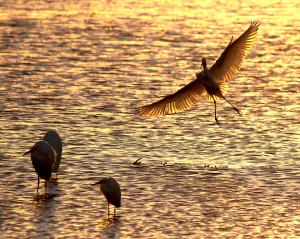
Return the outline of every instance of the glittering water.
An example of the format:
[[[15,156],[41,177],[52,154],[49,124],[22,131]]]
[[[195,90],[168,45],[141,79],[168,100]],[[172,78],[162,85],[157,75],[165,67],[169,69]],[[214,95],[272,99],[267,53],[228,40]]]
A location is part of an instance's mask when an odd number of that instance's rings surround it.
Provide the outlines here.
[[[299,1],[236,1],[97,1],[3,1],[0,6],[0,133],[0,230],[1,238],[232,238],[300,238],[300,233],[300,138],[299,121],[300,111],[299,78],[300,62]],[[254,18],[262,22],[254,48],[247,58],[237,78],[230,83],[228,99],[242,111],[241,117],[221,101],[217,108],[223,128],[217,127],[213,117],[213,105],[202,100],[194,110],[152,120],[144,120],[134,115],[138,106],[150,103],[188,83],[200,69],[200,60],[204,55],[212,65],[232,37],[238,37]],[[58,183],[50,183],[47,197],[42,189],[38,198],[35,193],[36,177],[29,158],[21,155],[42,137],[47,129],[56,129],[64,139],[63,156]],[[116,177],[122,187],[122,208],[118,209],[119,219],[106,220],[106,202],[103,196],[99,196],[99,189],[90,185],[104,175]],[[142,165],[131,165],[141,156]]]

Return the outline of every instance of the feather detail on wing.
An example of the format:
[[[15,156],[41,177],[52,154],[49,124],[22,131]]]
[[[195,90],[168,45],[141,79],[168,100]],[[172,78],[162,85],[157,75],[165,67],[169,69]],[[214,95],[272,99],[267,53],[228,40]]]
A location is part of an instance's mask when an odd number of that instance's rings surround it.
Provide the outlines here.
[[[193,106],[197,104],[201,96],[204,91],[204,88],[199,80],[194,80],[173,94],[169,95],[162,99],[152,104],[140,107],[138,115],[148,117],[154,117],[181,112],[192,108]]]
[[[232,42],[233,37],[226,48],[216,62],[212,66],[209,71],[213,77],[218,83],[227,81],[233,78],[238,72],[240,68],[243,61],[251,49],[255,41],[256,35],[259,28],[260,23],[253,21],[249,27],[239,38]]]

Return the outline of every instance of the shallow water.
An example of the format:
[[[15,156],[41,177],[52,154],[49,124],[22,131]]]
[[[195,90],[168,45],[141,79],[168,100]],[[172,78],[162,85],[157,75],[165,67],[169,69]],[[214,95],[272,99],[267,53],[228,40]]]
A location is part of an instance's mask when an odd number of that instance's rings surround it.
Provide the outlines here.
[[[0,6],[1,49],[0,58],[0,133],[0,233],[3,238],[239,238],[300,238],[300,154],[299,105],[300,33],[299,2],[281,1],[243,1],[234,3],[225,1],[82,1],[57,2],[48,1],[5,1]],[[213,114],[213,104],[202,101],[193,110],[152,120],[144,120],[134,115],[138,106],[150,103],[188,83],[200,69],[201,57],[207,57],[209,65],[213,64],[231,38],[239,36],[254,18],[262,23],[255,44],[243,65],[240,73],[230,84],[227,98],[242,111],[242,116],[236,115],[224,101],[217,104],[222,127],[215,125]],[[65,141],[58,182],[49,184],[47,197],[41,189],[40,196],[36,196],[36,176],[29,158],[21,155],[42,138],[47,129],[56,129]],[[117,220],[106,220],[106,200],[92,184],[102,176],[114,176],[122,187],[122,207],[117,211],[120,216]],[[142,165],[131,165],[137,158],[141,158]]]

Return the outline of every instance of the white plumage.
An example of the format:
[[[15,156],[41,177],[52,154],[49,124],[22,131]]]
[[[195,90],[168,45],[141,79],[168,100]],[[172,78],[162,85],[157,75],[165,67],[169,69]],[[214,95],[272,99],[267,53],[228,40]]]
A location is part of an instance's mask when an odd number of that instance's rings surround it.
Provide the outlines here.
[[[196,74],[196,79],[191,82],[173,94],[169,95],[158,101],[149,105],[143,106],[139,109],[138,115],[148,117],[154,117],[181,112],[190,109],[198,103],[202,94],[205,93],[207,100],[215,102],[215,121],[219,124],[216,114],[216,101],[220,98],[225,99],[239,114],[239,110],[229,103],[225,97],[227,86],[227,82],[237,74],[243,61],[249,52],[255,40],[258,29],[260,24],[257,22],[251,22],[249,27],[239,38],[234,41],[231,39],[228,45],[216,62],[208,69],[206,65],[206,60],[204,57],[202,60],[203,71]]]

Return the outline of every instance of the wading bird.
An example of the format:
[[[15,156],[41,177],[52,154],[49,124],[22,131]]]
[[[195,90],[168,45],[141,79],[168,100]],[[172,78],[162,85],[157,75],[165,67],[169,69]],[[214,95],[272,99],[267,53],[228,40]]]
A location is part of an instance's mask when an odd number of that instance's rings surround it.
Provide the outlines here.
[[[115,207],[114,210],[114,217],[116,217],[116,208],[119,208],[121,205],[121,191],[119,183],[113,178],[111,177],[104,177],[98,182],[91,185],[95,185],[100,184],[100,189],[106,198],[107,202],[107,207],[108,219],[110,214],[109,208],[109,204],[111,204]]]
[[[47,142],[43,141],[39,141],[27,152],[22,155],[25,155],[31,153],[31,156],[32,164],[35,170],[38,175],[38,179],[37,192],[38,193],[40,178],[44,179],[45,181],[45,192],[47,188],[47,181],[50,179],[52,170],[53,167],[56,159],[56,155],[55,151]]]
[[[214,102],[215,114],[215,120],[218,125],[220,125],[217,115],[216,108],[216,103],[218,99],[223,99],[232,106],[235,111],[240,114],[239,110],[230,103],[225,97],[228,81],[232,79],[238,72],[243,61],[249,52],[255,40],[260,23],[253,21],[250,25],[248,29],[237,39],[234,42],[232,37],[228,45],[214,64],[208,69],[206,58],[202,58],[202,65],[204,69],[200,72],[196,74],[196,79],[191,82],[176,92],[156,102],[149,105],[143,106],[139,109],[138,115],[148,117],[154,117],[181,112],[190,109],[199,102],[201,94],[205,93],[206,99]]]
[[[48,144],[52,146],[56,153],[56,160],[52,170],[52,172],[56,173],[56,180],[57,178],[58,170],[60,165],[62,153],[62,140],[58,133],[54,130],[49,130],[45,135],[43,138],[43,141],[47,142]]]

